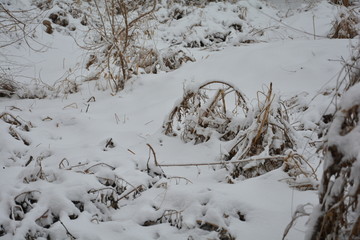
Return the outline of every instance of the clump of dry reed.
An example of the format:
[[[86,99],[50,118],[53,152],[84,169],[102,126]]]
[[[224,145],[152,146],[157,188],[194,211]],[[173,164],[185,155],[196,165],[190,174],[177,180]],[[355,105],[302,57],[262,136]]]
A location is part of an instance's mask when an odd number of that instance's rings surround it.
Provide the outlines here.
[[[170,113],[163,125],[164,133],[170,136],[175,136],[180,135],[184,142],[188,142],[192,141],[196,144],[208,141],[212,135],[216,133],[221,140],[228,141],[234,138],[240,129],[236,124],[236,116],[241,114],[245,115],[248,110],[244,95],[230,84],[219,81],[212,81],[201,85],[197,88],[187,90],[184,95],[182,100],[174,108]]]

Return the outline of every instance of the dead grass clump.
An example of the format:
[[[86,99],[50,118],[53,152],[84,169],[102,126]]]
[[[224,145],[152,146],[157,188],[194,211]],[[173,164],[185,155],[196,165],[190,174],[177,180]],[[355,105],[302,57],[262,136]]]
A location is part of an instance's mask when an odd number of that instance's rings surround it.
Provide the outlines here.
[[[39,191],[33,190],[34,191],[29,191],[21,193],[18,195],[14,197],[14,201],[12,206],[11,207],[10,215],[10,219],[17,221],[22,221],[20,220],[24,219],[25,215],[33,209],[38,201],[41,193]]]
[[[10,124],[8,131],[9,134],[15,139],[23,142],[26,146],[30,146],[30,141],[19,131],[25,132],[29,132],[32,126],[30,122],[23,121],[20,117],[16,117],[9,113],[5,112],[1,113],[0,114],[0,120],[3,120],[5,123]]]
[[[360,108],[359,85],[358,80],[348,85],[341,99],[340,108],[335,114],[328,132],[323,176],[320,187],[319,196],[319,205],[315,207],[310,219],[310,226],[308,232],[308,240],[337,239],[355,240],[359,239],[360,233],[360,153],[358,141],[360,137]],[[347,73],[350,80],[354,79],[358,79],[358,70],[357,66],[358,62],[356,62]]]
[[[289,178],[285,180],[289,186],[296,189],[300,191],[314,190],[318,189],[318,182],[319,180],[317,176],[316,171],[308,161],[302,155],[290,153],[287,157],[284,158],[282,166],[282,170],[288,174]]]
[[[16,83],[12,80],[7,78],[6,76],[1,76],[0,74],[0,97],[10,97],[14,94],[15,94],[18,87]]]
[[[136,187],[124,179],[119,177],[115,175],[113,178],[103,177],[97,177],[98,180],[104,187],[96,189],[91,189],[87,192],[91,197],[91,201],[97,205],[104,205],[108,208],[119,209],[119,201],[124,200],[134,199],[138,197],[147,187],[140,185]],[[100,208],[103,206],[97,206]]]
[[[98,181],[103,187],[92,188],[87,191],[87,193],[90,197],[90,201],[95,204],[98,209],[109,208],[115,209],[119,209],[119,202],[123,200],[132,200],[140,196],[141,192],[145,191],[146,187],[143,185],[134,186],[129,182],[115,174],[109,174],[109,176],[103,177],[96,174],[106,169],[109,171],[114,171],[116,168],[106,163],[100,162],[88,167],[87,164],[80,164],[73,166],[69,166],[69,162],[65,157],[59,164],[59,169],[68,170],[78,169],[76,172],[83,174],[88,174],[95,175]],[[81,209],[81,202],[76,199],[77,208]]]
[[[183,63],[189,62],[194,62],[195,60],[194,58],[186,54],[183,50],[179,49],[166,49],[166,52],[162,53],[151,49],[144,49],[140,53],[137,58],[135,62],[136,62],[136,68],[131,70],[137,74],[142,71],[148,73],[152,73],[156,74],[160,71],[164,71],[168,72],[179,68]]]
[[[251,161],[241,162],[235,165],[231,176],[235,178],[241,175],[248,178],[257,176],[280,167],[283,165],[284,157],[274,158],[270,156],[286,156],[288,150],[294,150],[296,146],[292,128],[288,121],[289,121],[285,107],[275,96],[272,91],[272,85],[271,83],[267,93],[263,92],[258,92],[258,105],[247,117],[248,121],[248,125],[243,127],[244,130],[237,134],[235,143],[231,148],[226,158],[228,160],[234,159],[238,160],[245,159],[255,156],[269,156],[269,160]]]
[[[169,13],[169,18],[173,19],[178,20],[184,17],[185,15],[186,17],[189,13],[187,9],[179,6],[172,8]]]
[[[149,220],[143,223],[143,226],[150,226],[163,223],[169,223],[171,227],[172,226],[177,228],[180,229],[183,227],[183,223],[182,225],[183,220],[182,211],[174,210],[165,210],[161,216],[155,220]]]
[[[327,162],[325,166],[324,175],[321,183],[319,212],[312,230],[311,240],[330,239],[338,239],[339,236],[347,236],[342,239],[357,239],[360,235],[360,197],[359,158],[355,157],[347,156],[347,153],[343,151],[344,146],[335,143],[328,147]],[[360,125],[358,116],[360,111],[360,106],[356,105],[351,108],[342,111],[336,117],[343,120],[341,126],[338,130],[338,135],[345,139],[352,131],[355,135],[355,128],[358,129]]]
[[[331,2],[338,5],[342,5],[346,7],[347,7],[351,5],[351,0],[331,0]]]
[[[43,87],[48,89],[48,93],[42,98],[47,97],[47,95],[56,97],[61,96],[67,96],[67,95],[76,93],[80,91],[80,84],[74,80],[69,78],[72,73],[68,73],[68,76],[67,76],[63,79],[57,81],[51,86],[49,86],[45,84],[44,85]]]
[[[229,36],[230,32],[215,32],[215,33],[205,36],[205,39],[208,39],[210,42],[217,43],[225,42],[226,41],[228,36]]]
[[[358,34],[358,28],[357,26],[360,22],[360,20],[357,13],[353,10],[346,10],[339,15],[337,20],[334,23],[329,35],[330,38],[343,39],[351,39],[357,36]]]
[[[9,113],[5,112],[4,112],[0,114],[0,119],[9,124],[16,126],[21,127],[22,130],[26,131],[30,131],[31,123],[28,123],[23,120],[19,117],[15,117],[15,116]]]
[[[218,233],[218,238],[221,240],[234,240],[236,239],[232,236],[230,234],[226,229],[217,225],[213,223],[199,220],[197,220],[198,227],[203,230],[206,231],[214,232],[214,231]]]
[[[53,23],[63,27],[65,27],[69,25],[69,22],[68,17],[65,11],[57,11],[59,12],[54,12],[49,15],[49,18]]]
[[[191,62],[195,62],[195,59],[192,57],[188,55],[183,51],[182,50],[179,50],[175,51],[171,51],[167,53],[162,56],[162,60],[166,68],[170,70],[174,70],[179,68],[182,64],[190,61]]]
[[[203,84],[199,87],[187,90],[183,98],[174,108],[163,125],[164,133],[169,136],[180,136],[184,142],[202,143],[208,141],[212,136],[226,143],[225,148],[230,149],[221,156],[221,162],[196,163],[184,164],[159,164],[155,161],[156,167],[172,167],[181,166],[220,165],[228,169],[232,178],[244,177],[249,178],[257,176],[281,167],[288,173],[290,178],[288,182],[292,187],[303,190],[308,189],[315,189],[317,185],[317,177],[315,171],[304,156],[296,153],[297,141],[295,130],[289,123],[289,118],[285,104],[273,95],[272,84],[266,91],[258,92],[258,105],[249,112],[243,95],[231,85],[218,81],[214,81]],[[229,178],[228,183],[233,181]]]
[[[211,81],[193,89],[187,89],[182,100],[171,112],[163,125],[164,133],[169,136],[175,136],[180,135],[184,142],[188,142],[192,141],[196,144],[208,141],[213,134],[223,141],[228,141],[234,138],[240,129],[236,123],[238,114],[246,114],[248,110],[245,99],[242,93],[231,85],[227,83],[219,81]]]
[[[183,224],[183,211],[181,211],[170,209],[172,210],[165,210],[161,216],[155,220],[148,220],[146,221],[141,225],[146,227],[164,223],[167,223],[176,228],[181,229],[185,227]],[[223,240],[234,240],[235,238],[231,236],[227,229],[216,224],[207,221],[197,220],[196,221],[196,225],[199,229],[210,232],[217,232],[218,239]],[[194,239],[190,235],[188,239]]]

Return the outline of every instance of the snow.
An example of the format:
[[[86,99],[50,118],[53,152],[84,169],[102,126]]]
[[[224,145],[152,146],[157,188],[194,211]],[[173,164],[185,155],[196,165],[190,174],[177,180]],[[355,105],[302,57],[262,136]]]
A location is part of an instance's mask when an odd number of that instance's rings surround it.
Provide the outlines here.
[[[87,52],[76,44],[73,38],[79,40],[81,33],[75,32],[72,38],[60,31],[50,35],[39,29],[37,36],[47,47],[44,52],[34,52],[23,46],[6,49],[1,56],[9,54],[12,61],[20,65],[15,66],[19,81],[30,85],[41,82],[50,87],[58,86],[64,78],[81,83],[79,93],[59,95],[40,99],[0,98],[0,113],[7,112],[30,126],[29,132],[18,126],[12,126],[20,136],[29,142],[29,147],[8,134],[10,125],[0,119],[0,225],[8,231],[1,239],[22,239],[30,228],[33,232],[42,228],[37,222],[46,211],[61,219],[46,230],[55,239],[68,238],[65,227],[78,239],[219,239],[218,232],[201,229],[201,224],[210,223],[215,224],[237,239],[256,240],[281,239],[285,228],[297,206],[308,202],[316,204],[318,198],[316,190],[300,191],[289,186],[286,181],[291,177],[280,168],[251,179],[235,179],[232,184],[228,184],[229,171],[220,166],[209,166],[157,167],[146,143],[154,148],[158,164],[177,164],[216,163],[227,150],[222,141],[212,138],[207,142],[195,145],[191,142],[185,144],[179,137],[170,137],[163,134],[162,125],[166,117],[184,94],[184,89],[194,89],[205,82],[216,80],[227,82],[244,93],[249,106],[258,106],[257,91],[266,91],[271,82],[276,96],[285,100],[299,94],[295,108],[308,107],[304,112],[291,116],[290,124],[303,127],[296,136],[301,144],[299,148],[314,166],[318,165],[319,157],[307,142],[319,140],[313,131],[329,107],[329,97],[321,95],[323,91],[336,85],[336,79],[342,70],[341,59],[348,59],[357,39],[325,39],[338,8],[324,1],[318,1],[312,5],[306,1],[264,1],[250,0],[236,3],[212,3],[204,8],[189,7],[189,14],[180,19],[159,25],[154,40],[161,51],[176,43],[180,48],[192,41],[203,41],[205,35],[222,32],[235,20],[242,24],[245,32],[237,33],[232,30],[228,41],[216,44],[211,43],[203,48],[186,48],[185,52],[195,57],[196,62],[187,62],[177,70],[136,76],[129,81],[124,90],[112,96],[109,90],[101,91],[105,83],[81,82],[89,72],[84,68]],[[8,218],[16,204],[16,196],[27,191],[38,191],[31,209],[22,221]],[[102,203],[102,194],[113,195],[112,189],[98,190],[106,187],[101,180],[114,180],[119,185],[127,189],[115,195],[120,198],[116,208],[109,207],[112,199]],[[304,238],[306,219],[300,219],[295,229],[291,230],[286,239],[296,240]],[[351,97],[357,94],[360,89],[357,85],[341,103],[344,108],[352,103]],[[247,7],[246,20],[238,18],[238,7]],[[250,36],[249,31],[256,29],[265,29],[263,34]],[[168,10],[162,7],[157,14],[167,19]],[[195,26],[193,32],[189,33],[189,27],[200,22],[201,26]],[[142,190],[134,191],[138,195],[127,194],[140,186]],[[113,148],[106,146],[110,139],[114,144]],[[73,24],[81,28],[77,20],[72,19]],[[249,39],[255,39],[255,43],[243,43]],[[155,222],[145,227],[147,221]]]

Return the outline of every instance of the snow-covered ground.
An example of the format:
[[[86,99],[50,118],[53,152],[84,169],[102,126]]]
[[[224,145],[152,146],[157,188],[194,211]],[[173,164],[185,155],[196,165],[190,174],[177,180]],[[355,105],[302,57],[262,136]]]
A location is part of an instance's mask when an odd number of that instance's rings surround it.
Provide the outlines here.
[[[37,84],[41,81],[51,86],[65,77],[80,84],[80,92],[39,99],[0,98],[0,210],[0,239],[23,239],[26,235],[45,239],[48,235],[53,239],[225,239],[266,240],[280,239],[298,204],[318,202],[317,190],[301,191],[288,185],[289,175],[281,168],[251,179],[238,178],[229,183],[229,170],[221,165],[157,167],[155,161],[161,164],[197,164],[218,162],[226,144],[214,138],[202,144],[185,143],[179,138],[164,135],[162,126],[168,114],[184,95],[184,90],[208,81],[216,80],[229,83],[243,92],[250,107],[258,105],[257,91],[266,92],[272,82],[274,95],[286,100],[297,95],[295,109],[304,109],[291,115],[290,125],[301,128],[298,134],[299,150],[315,169],[320,160],[315,147],[318,139],[314,129],[331,106],[329,92],[336,86],[343,59],[348,59],[357,39],[326,39],[339,8],[324,1],[261,1],[253,0],[234,3],[211,3],[205,8],[194,9],[185,17],[157,26],[154,41],[162,51],[175,42],[196,59],[173,71],[134,76],[127,84],[124,90],[112,96],[109,90],[102,91],[95,82],[80,82],[88,72],[84,67],[88,53],[77,45],[72,37],[56,32],[51,35],[41,31],[37,37],[49,47],[45,52],[34,52],[23,46],[12,47],[2,53],[2,57],[7,54],[7,62],[16,62],[17,80],[26,82],[30,78]],[[234,19],[231,13],[240,6],[247,7],[246,20],[240,19],[245,32],[240,33],[232,32],[227,41],[199,48],[184,48],[190,41],[203,41],[201,33],[221,31]],[[306,218],[300,218],[285,239],[291,240],[304,239]],[[200,20],[202,25],[187,35],[188,27]],[[262,30],[262,34],[249,34],[255,29]],[[317,184],[321,174],[321,166],[317,171]],[[155,159],[147,144],[152,147],[156,155]],[[160,8],[158,19],[166,11]]]

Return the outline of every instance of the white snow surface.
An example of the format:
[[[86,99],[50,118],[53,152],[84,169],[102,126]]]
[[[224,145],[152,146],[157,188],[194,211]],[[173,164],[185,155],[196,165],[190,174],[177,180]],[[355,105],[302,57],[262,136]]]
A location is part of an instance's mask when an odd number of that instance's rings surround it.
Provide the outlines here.
[[[219,231],[208,231],[198,227],[203,223],[212,223],[224,229],[235,239],[254,240],[273,240],[282,238],[284,230],[297,206],[309,202],[317,205],[317,190],[300,191],[290,187],[285,180],[290,177],[280,168],[255,178],[247,179],[235,179],[233,185],[226,182],[229,173],[225,168],[209,166],[163,167],[166,178],[147,174],[147,166],[161,174],[161,169],[155,167],[154,159],[146,144],[150,144],[155,151],[157,160],[160,164],[206,163],[217,162],[223,150],[222,142],[215,139],[196,145],[183,143],[180,138],[165,136],[162,132],[162,125],[167,115],[183,96],[184,89],[213,80],[226,81],[245,93],[249,106],[257,104],[257,91],[265,91],[271,82],[275,94],[284,100],[298,95],[298,108],[306,106],[307,110],[298,115],[291,116],[291,123],[295,126],[303,125],[301,153],[308,157],[311,164],[317,166],[319,159],[307,142],[318,140],[313,129],[329,109],[329,97],[320,94],[334,87],[342,68],[341,60],[350,57],[352,47],[358,40],[325,38],[337,11],[336,7],[324,1],[264,1],[252,0],[237,2],[249,9],[245,28],[253,27],[266,29],[263,36],[251,36],[255,43],[241,43],[248,35],[235,35],[227,42],[204,48],[185,48],[197,61],[187,63],[175,71],[140,75],[130,80],[124,90],[112,96],[108,90],[100,91],[94,82],[83,82],[78,93],[43,99],[0,98],[0,113],[9,113],[31,128],[27,131],[18,126],[14,128],[20,136],[28,142],[29,146],[9,135],[10,125],[0,120],[0,231],[8,230],[0,239],[23,239],[28,230],[36,231],[39,227],[36,222],[46,214],[61,218],[48,229],[54,239],[71,239],[65,228],[77,239],[219,239]],[[12,61],[29,66],[19,71],[19,76],[31,76],[51,85],[71,72],[71,78],[77,80],[87,73],[83,66],[86,52],[77,46],[72,37],[56,32],[51,36],[39,30],[38,38],[51,47],[43,53],[34,52],[23,46],[10,48]],[[117,210],[95,201],[102,198],[91,190],[104,188],[98,179],[115,179],[126,182],[127,188],[120,197],[139,186],[144,189],[138,196],[119,199]],[[159,47],[165,50],[169,43],[163,36],[178,36],[200,16],[190,15],[180,20],[158,26],[156,40]],[[232,21],[232,16],[214,10],[226,7],[235,8],[232,4],[213,3],[201,10],[210,16],[201,20],[205,28],[196,31],[222,31],[219,22]],[[32,191],[36,201],[22,221],[9,220],[19,195]],[[307,218],[301,218],[285,239],[293,240],[304,239]],[[166,221],[145,226],[147,221],[155,221],[170,212]],[[83,202],[83,209],[79,209],[74,202]],[[105,147],[111,138],[114,148]],[[315,38],[313,26],[313,22],[316,26]],[[42,171],[46,177],[38,177]],[[24,82],[29,78],[19,78]]]

